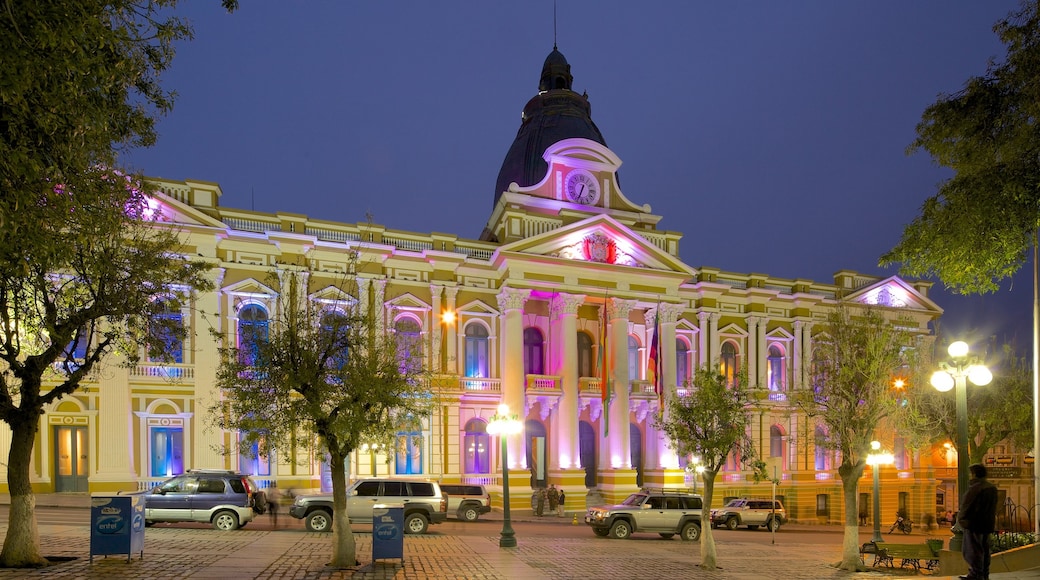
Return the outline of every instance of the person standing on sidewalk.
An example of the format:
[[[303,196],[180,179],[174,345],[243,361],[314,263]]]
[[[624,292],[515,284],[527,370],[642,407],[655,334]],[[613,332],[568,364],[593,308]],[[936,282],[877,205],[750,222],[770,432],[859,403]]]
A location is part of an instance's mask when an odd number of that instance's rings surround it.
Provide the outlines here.
[[[536,495],[536,508],[535,515],[539,517],[543,516],[547,495],[546,488],[538,488]]]
[[[982,464],[973,464],[969,468],[972,478],[961,500],[958,515],[958,523],[964,531],[962,554],[969,568],[968,575],[959,577],[963,580],[988,580],[990,567],[990,535],[995,529],[998,495],[997,488],[986,479],[987,469]]]
[[[267,507],[270,519],[274,527],[278,527],[278,511],[279,513],[282,495],[277,486],[277,482],[272,482],[265,492],[267,503]]]
[[[551,484],[547,492],[548,509],[550,514],[555,514],[557,510],[558,500],[558,491],[555,486],[555,484]]]
[[[565,506],[564,508],[565,500],[565,493],[562,487],[559,491],[559,494],[557,506],[557,513],[558,517],[564,517],[565,513]]]

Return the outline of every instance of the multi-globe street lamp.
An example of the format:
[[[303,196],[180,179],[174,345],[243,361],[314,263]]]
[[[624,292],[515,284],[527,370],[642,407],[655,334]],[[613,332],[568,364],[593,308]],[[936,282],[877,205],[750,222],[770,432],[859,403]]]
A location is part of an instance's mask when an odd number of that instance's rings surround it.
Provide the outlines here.
[[[499,435],[501,442],[501,457],[503,481],[503,525],[499,543],[500,547],[516,547],[517,543],[514,531],[511,526],[508,475],[508,457],[507,436],[520,432],[522,425],[515,414],[510,414],[508,404],[503,403],[497,408],[497,413],[490,418],[487,428],[487,432],[492,435]]]
[[[948,350],[950,360],[939,365],[940,369],[933,374],[930,381],[933,387],[943,393],[955,388],[957,431],[956,447],[957,451],[957,498],[961,497],[967,489],[969,458],[968,454],[966,381],[983,387],[992,381],[992,373],[974,357],[969,356],[969,347],[964,341],[958,341],[949,345]],[[950,550],[960,551],[963,539],[963,530],[957,524],[954,528],[954,536],[950,542]]]
[[[886,453],[881,451],[881,444],[877,441],[871,441],[871,450],[867,456],[867,463],[872,466],[873,480],[873,533],[872,542],[876,543],[883,541],[880,530],[880,504],[879,481],[879,473],[881,465],[891,465],[894,461],[894,457],[892,453]]]

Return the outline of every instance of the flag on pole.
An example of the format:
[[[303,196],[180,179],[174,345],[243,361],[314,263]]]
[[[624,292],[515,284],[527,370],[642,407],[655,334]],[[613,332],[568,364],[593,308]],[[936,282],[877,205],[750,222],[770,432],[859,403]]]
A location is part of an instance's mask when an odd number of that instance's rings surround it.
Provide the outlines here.
[[[659,415],[663,414],[664,400],[663,383],[661,375],[661,361],[659,345],[659,308],[655,313],[653,331],[650,350],[647,364],[646,379],[653,385],[654,391],[657,395],[659,403]]]
[[[604,437],[608,436],[609,426],[609,399],[610,395],[609,374],[609,357],[607,349],[608,340],[607,319],[607,301],[605,296],[604,304],[601,310],[600,333],[598,366],[600,370],[602,410],[604,433]]]

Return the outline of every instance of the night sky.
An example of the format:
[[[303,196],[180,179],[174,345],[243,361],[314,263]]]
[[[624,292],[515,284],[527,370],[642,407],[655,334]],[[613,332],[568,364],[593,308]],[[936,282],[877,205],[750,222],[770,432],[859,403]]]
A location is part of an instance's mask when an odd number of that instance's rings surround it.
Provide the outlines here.
[[[593,117],[611,149],[622,159],[621,186],[625,196],[663,216],[659,228],[682,232],[681,258],[692,266],[831,282],[836,271],[846,269],[887,276],[897,272],[876,265],[948,172],[934,166],[927,154],[905,154],[923,110],[941,94],[954,92],[1006,52],[991,26],[1018,6],[1017,0],[824,0],[720,2],[557,1],[555,42],[570,64],[576,92],[588,92]],[[237,13],[227,15],[216,0],[195,0],[177,9],[194,24],[195,40],[182,44],[163,85],[179,94],[174,111],[161,121],[159,145],[123,156],[127,166],[148,176],[218,182],[224,191],[221,206],[298,214],[350,223],[372,220],[394,230],[449,233],[476,239],[491,213],[497,171],[518,129],[523,105],[536,93],[541,66],[554,44],[554,3],[544,0],[506,3],[470,0],[356,2],[245,0]],[[937,280],[931,296],[943,309],[942,334],[978,340],[990,335],[1030,349],[1032,304],[1031,264],[997,294],[972,298],[952,297]]]

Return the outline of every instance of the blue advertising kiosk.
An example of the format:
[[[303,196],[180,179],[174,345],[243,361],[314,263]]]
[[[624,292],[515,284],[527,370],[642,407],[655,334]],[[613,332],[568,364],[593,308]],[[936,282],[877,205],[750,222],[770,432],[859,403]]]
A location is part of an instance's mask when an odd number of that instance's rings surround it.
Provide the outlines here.
[[[403,563],[403,540],[404,506],[400,504],[376,504],[373,508],[372,540],[373,560],[399,558]]]
[[[139,552],[143,560],[143,552],[145,523],[144,506],[145,502],[144,493],[96,493],[91,496],[90,546],[90,563],[95,555],[126,554],[128,563],[133,553]]]

